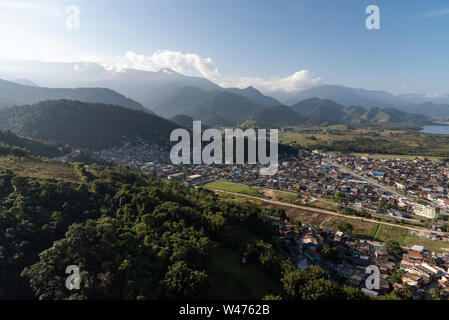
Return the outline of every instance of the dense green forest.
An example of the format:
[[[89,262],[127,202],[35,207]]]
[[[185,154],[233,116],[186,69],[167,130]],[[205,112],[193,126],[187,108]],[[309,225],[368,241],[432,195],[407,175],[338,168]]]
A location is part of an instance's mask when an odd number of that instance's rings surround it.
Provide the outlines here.
[[[38,156],[53,157],[59,156],[70,151],[68,147],[64,147],[49,143],[18,136],[10,131],[6,130],[0,130],[0,144],[3,144],[3,148],[15,148],[19,148],[26,149],[30,154]],[[11,152],[7,153],[2,151],[2,154],[11,154]]]
[[[342,289],[328,280],[325,272],[318,268],[300,272],[289,261],[280,242],[275,227],[261,219],[262,209],[250,204],[239,204],[219,199],[215,194],[206,190],[189,188],[181,184],[159,180],[136,173],[125,167],[108,167],[88,166],[80,163],[75,166],[82,176],[81,184],[28,179],[16,176],[8,170],[0,174],[0,299],[161,299],[260,298],[336,299],[363,298],[358,290]],[[69,265],[79,266],[81,274],[81,290],[70,291],[64,286],[68,275],[64,272]],[[247,258],[247,265],[240,264],[242,256]]]
[[[115,146],[124,141],[134,142],[139,138],[149,141],[158,142],[166,145],[169,140],[170,133],[179,126],[169,121],[143,111],[133,110],[118,106],[95,103],[87,103],[69,100],[51,100],[40,102],[36,104],[16,107],[11,107],[0,109],[0,128],[10,130],[19,135],[41,140],[55,142],[63,145],[67,144],[74,147],[87,148],[94,150]]]

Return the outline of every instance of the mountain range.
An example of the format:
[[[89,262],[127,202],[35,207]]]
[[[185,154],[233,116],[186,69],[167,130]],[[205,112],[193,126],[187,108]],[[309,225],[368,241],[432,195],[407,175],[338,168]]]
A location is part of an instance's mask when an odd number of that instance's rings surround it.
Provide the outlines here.
[[[444,105],[449,104],[449,94],[428,96],[421,94],[394,94],[384,91],[345,87],[338,85],[321,85],[298,91],[291,92],[285,91],[261,92],[252,86],[244,89],[234,88],[224,88],[207,79],[200,77],[185,76],[168,68],[155,72],[131,69],[119,70],[102,66],[96,63],[90,62],[57,63],[51,62],[0,60],[0,78],[18,82],[22,84],[58,88],[62,87],[71,88],[109,88],[138,102],[145,107],[162,116],[169,117],[176,115],[175,110],[165,111],[171,105],[181,102],[187,104],[179,109],[186,109],[198,104],[207,98],[207,93],[214,91],[225,91],[243,96],[256,104],[266,107],[281,105],[291,106],[305,99],[316,98],[332,100],[346,107],[355,106],[362,106],[366,108],[400,108],[407,106],[419,105],[428,101],[438,105]],[[418,109],[419,113],[430,116],[425,108]],[[190,94],[181,91],[187,87]],[[192,88],[201,89],[195,92]]]
[[[0,80],[0,107],[18,105],[31,104],[46,100],[62,99],[75,100],[92,103],[100,103],[121,105],[121,106],[137,110],[146,110],[141,104],[118,93],[110,89],[104,88],[77,88],[73,89],[67,88],[47,88],[29,85],[25,85],[3,80]]]
[[[257,126],[274,127],[307,125],[308,126],[319,126],[341,124],[357,126],[389,126],[394,125],[399,126],[408,125],[419,126],[431,122],[426,116],[418,114],[405,112],[392,108],[379,109],[381,108],[346,107],[331,100],[314,98],[304,100],[290,107],[283,105],[265,107],[257,104],[242,96],[228,92],[217,92],[209,94],[208,98],[194,107],[190,107],[183,111],[177,107],[176,111],[190,118],[203,121],[208,126],[239,126],[243,124],[251,124]]]
[[[418,104],[412,105],[407,105],[399,107],[396,109],[406,112],[420,114],[424,114],[429,117],[437,119],[438,118],[445,118],[449,117],[449,104],[436,104],[432,102],[429,101]]]

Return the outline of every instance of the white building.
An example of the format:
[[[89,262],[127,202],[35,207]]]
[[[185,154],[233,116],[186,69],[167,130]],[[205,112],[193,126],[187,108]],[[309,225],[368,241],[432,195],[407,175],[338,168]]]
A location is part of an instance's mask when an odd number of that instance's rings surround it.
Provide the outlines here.
[[[432,219],[438,218],[439,214],[439,210],[434,207],[427,206],[420,204],[414,204],[414,214],[420,216],[427,218]]]

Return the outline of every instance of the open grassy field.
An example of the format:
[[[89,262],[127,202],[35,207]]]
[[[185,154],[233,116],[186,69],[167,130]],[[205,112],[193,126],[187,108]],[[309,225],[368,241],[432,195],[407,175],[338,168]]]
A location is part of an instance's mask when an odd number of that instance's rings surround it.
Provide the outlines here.
[[[341,217],[333,217],[323,225],[327,227],[336,230],[339,222],[343,221],[351,224],[354,228],[353,235],[365,239],[370,239],[385,242],[389,240],[397,240],[401,246],[410,247],[414,245],[422,245],[428,250],[438,252],[449,251],[449,243],[441,241],[437,241],[411,236],[409,234],[408,230],[403,228],[362,221]]]
[[[317,200],[307,205],[309,206],[320,209],[328,210],[333,211],[337,211],[338,205],[339,204],[327,201],[319,200]]]
[[[52,179],[75,183],[80,183],[80,177],[75,169],[71,164],[58,162],[42,158],[31,157],[0,156],[0,168],[11,170],[11,171],[20,176],[43,179]]]
[[[319,226],[326,221],[331,218],[331,215],[325,213],[309,211],[304,209],[288,207],[283,207],[285,210],[288,217],[297,220],[301,221],[301,223],[306,224],[317,226]],[[277,207],[279,206],[274,206]]]
[[[282,202],[293,203],[298,199],[298,194],[294,192],[283,191],[265,188],[257,187],[253,187],[243,184],[224,181],[215,181],[205,185],[205,189],[206,188],[237,193],[253,196],[260,197],[264,196],[265,197]]]
[[[225,191],[244,194],[246,195],[255,196],[261,196],[262,194],[255,188],[248,186],[244,184],[235,183],[224,181],[215,181],[203,186],[206,188]]]
[[[319,127],[292,127],[284,128],[279,137],[281,143],[296,143],[303,147],[314,149],[322,149],[330,151],[338,151],[355,153],[379,155],[389,154],[395,157],[401,157],[413,155],[418,155],[438,158],[439,157],[449,157],[449,136],[443,135],[435,135],[422,133],[416,130],[397,130],[377,128],[351,129],[344,125],[339,126]]]
[[[278,201],[290,203],[295,203],[296,200],[298,200],[298,194],[294,192],[284,191],[266,188],[264,188],[256,187],[257,190],[261,192],[264,196]]]
[[[437,252],[449,251],[449,243],[441,241],[437,241],[411,236],[409,234],[407,229],[370,222],[343,217],[333,216],[323,213],[314,212],[299,208],[285,207],[281,205],[264,204],[259,200],[253,200],[234,195],[222,194],[219,196],[228,201],[247,202],[252,202],[258,205],[263,205],[267,207],[281,207],[285,208],[287,215],[291,218],[300,220],[302,223],[319,226],[321,225],[336,230],[339,222],[343,221],[351,224],[354,228],[353,235],[360,238],[366,239],[370,239],[384,242],[388,240],[395,240],[399,242],[401,246],[423,245],[426,249]],[[262,196],[262,190],[264,194],[269,191],[276,196],[281,191],[269,189],[254,188],[241,184],[217,181],[218,183],[213,183],[206,185],[213,189],[252,195],[255,196]],[[321,204],[323,209],[330,210],[331,203],[318,200],[313,203],[317,208],[317,204]],[[382,219],[388,222],[395,222],[395,221],[387,219]]]
[[[250,203],[254,204],[258,206],[262,206],[264,203],[264,202],[260,200],[252,199],[242,196],[235,195],[226,193],[219,193],[219,198],[225,201],[230,201],[240,203]]]
[[[354,228],[353,235],[362,238],[370,238],[370,239],[374,238],[379,225],[374,223],[357,220],[352,219],[348,218],[333,216],[329,221],[324,224],[324,226],[331,229],[335,230],[339,229],[337,227],[340,222],[346,222],[351,224]]]
[[[379,229],[376,234],[375,239],[381,241],[386,241],[391,239],[396,240],[401,244],[399,245],[410,247],[414,245],[422,245],[427,249],[433,251],[439,252],[449,250],[449,243],[445,242],[415,237],[409,235],[407,230],[392,226],[380,225]]]

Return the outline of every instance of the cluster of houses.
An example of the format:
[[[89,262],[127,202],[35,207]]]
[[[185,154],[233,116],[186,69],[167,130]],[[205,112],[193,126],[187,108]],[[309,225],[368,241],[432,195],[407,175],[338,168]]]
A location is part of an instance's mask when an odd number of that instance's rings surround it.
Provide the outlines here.
[[[346,167],[356,170],[367,175],[373,176],[394,187],[400,191],[406,192],[412,196],[421,198],[431,203],[431,206],[416,205],[412,202],[404,198],[399,203],[404,207],[413,207],[415,214],[428,218],[434,219],[438,217],[439,209],[449,209],[449,200],[447,190],[449,179],[449,163],[439,161],[435,161],[422,157],[416,157],[413,159],[393,158],[389,159],[372,159],[366,156],[344,155],[338,155],[337,160]]]
[[[410,214],[414,214],[431,219],[437,218],[439,208],[412,202],[406,197],[391,193],[380,185],[374,184],[367,179],[362,179],[332,164],[335,160],[344,166],[380,178],[385,182],[401,184],[407,192],[432,190],[431,196],[438,197],[440,203],[445,196],[447,179],[449,167],[441,163],[419,158],[412,160],[399,159],[375,160],[363,156],[327,154],[317,150],[311,151],[300,149],[297,154],[281,155],[277,174],[270,176],[260,175],[261,166],[257,164],[229,165],[208,165],[204,164],[174,165],[170,162],[169,151],[158,145],[140,140],[136,145],[125,142],[120,146],[98,152],[100,158],[130,167],[161,178],[167,178],[171,180],[185,180],[194,186],[200,186],[216,180],[226,180],[231,182],[244,183],[267,188],[297,192],[301,194],[303,199],[328,198],[338,198],[347,203],[348,207],[360,212],[382,213],[398,219],[408,219]],[[73,150],[71,154],[66,156],[65,160],[76,159],[79,155],[81,150]],[[412,173],[416,169],[418,173]]]
[[[425,250],[423,246],[413,245],[407,252],[403,254],[400,264],[401,269],[406,271],[402,278],[403,283],[407,283],[411,286],[421,289],[428,287],[432,284],[440,289],[440,294],[444,296],[449,296],[449,284],[446,270],[449,268],[449,254],[445,253],[441,256],[437,256],[432,252]]]
[[[285,243],[298,268],[305,270],[311,265],[318,265],[328,272],[330,279],[342,285],[358,288],[367,295],[373,297],[390,293],[393,289],[400,289],[405,283],[414,288],[414,299],[426,299],[430,288],[434,287],[439,288],[442,297],[449,297],[449,277],[447,273],[449,266],[449,254],[440,255],[427,251],[421,246],[414,246],[404,253],[401,260],[390,254],[384,244],[378,242],[352,238],[340,231],[308,225],[304,225],[298,233],[295,226],[288,221],[277,217],[265,216],[262,218],[278,227],[280,239]],[[370,274],[367,270],[371,266],[376,266],[379,271],[379,280],[377,288],[367,288],[366,281]],[[390,278],[392,274],[402,269],[402,283],[391,283]],[[330,255],[326,251],[325,246],[334,252]]]
[[[418,157],[413,160],[401,159],[388,159],[378,160],[350,155],[330,155],[317,151],[299,150],[297,155],[281,156],[278,173],[271,176],[260,176],[261,165],[171,165],[168,151],[158,145],[142,141],[136,145],[125,142],[120,146],[101,151],[97,154],[102,159],[129,166],[134,169],[172,180],[187,180],[192,186],[199,186],[215,180],[224,180],[255,185],[267,188],[298,192],[311,197],[338,197],[346,200],[354,210],[363,211],[382,212],[396,218],[407,219],[409,214],[413,213],[430,219],[438,217],[438,208],[449,208],[447,193],[449,166],[441,162],[432,161]],[[299,269],[307,269],[310,264],[317,264],[329,273],[331,279],[349,286],[359,288],[368,295],[373,296],[387,294],[402,284],[390,284],[389,279],[393,271],[399,268],[403,270],[402,282],[412,286],[423,298],[430,287],[438,288],[442,296],[449,296],[449,276],[446,272],[449,266],[449,253],[440,256],[426,250],[421,246],[414,246],[404,253],[400,262],[396,260],[381,243],[351,238],[339,231],[307,225],[303,226],[301,232],[295,232],[295,226],[279,218],[269,216],[263,217],[279,227],[280,238],[284,241]],[[330,162],[335,160],[346,167],[376,178],[401,190],[435,203],[435,207],[414,203],[405,197],[399,197],[380,187],[340,169]],[[376,265],[380,271],[379,289],[373,290],[364,287],[367,266]],[[81,150],[73,150],[71,153],[57,160],[74,161],[81,155]],[[385,203],[390,204],[387,211],[382,209]],[[331,248],[331,254],[323,248]]]
[[[130,168],[139,170],[150,173],[163,172],[171,172],[170,168],[165,167],[170,164],[169,162],[169,152],[157,144],[141,141],[134,145],[124,141],[123,144],[109,149],[99,151],[98,156],[102,159],[123,165],[129,166]]]
[[[273,176],[260,176],[260,165],[195,165],[187,166],[190,173],[203,176],[202,181],[213,180],[226,180],[231,182],[244,183],[267,188],[289,191],[299,192],[306,198],[320,197],[333,198],[338,194],[343,199],[355,210],[386,214],[399,219],[406,219],[412,214],[431,219],[438,218],[438,208],[412,202],[405,196],[399,196],[390,192],[381,186],[372,184],[367,180],[361,179],[333,165],[331,161],[336,160],[351,168],[355,168],[355,162],[358,169],[375,177],[382,176],[384,180],[388,180],[389,176],[383,172],[368,168],[369,160],[360,163],[355,161],[364,157],[327,155],[318,151],[299,150],[298,154],[280,159],[279,171]],[[389,204],[387,211],[383,208],[385,203]],[[188,169],[179,169],[183,171]]]

